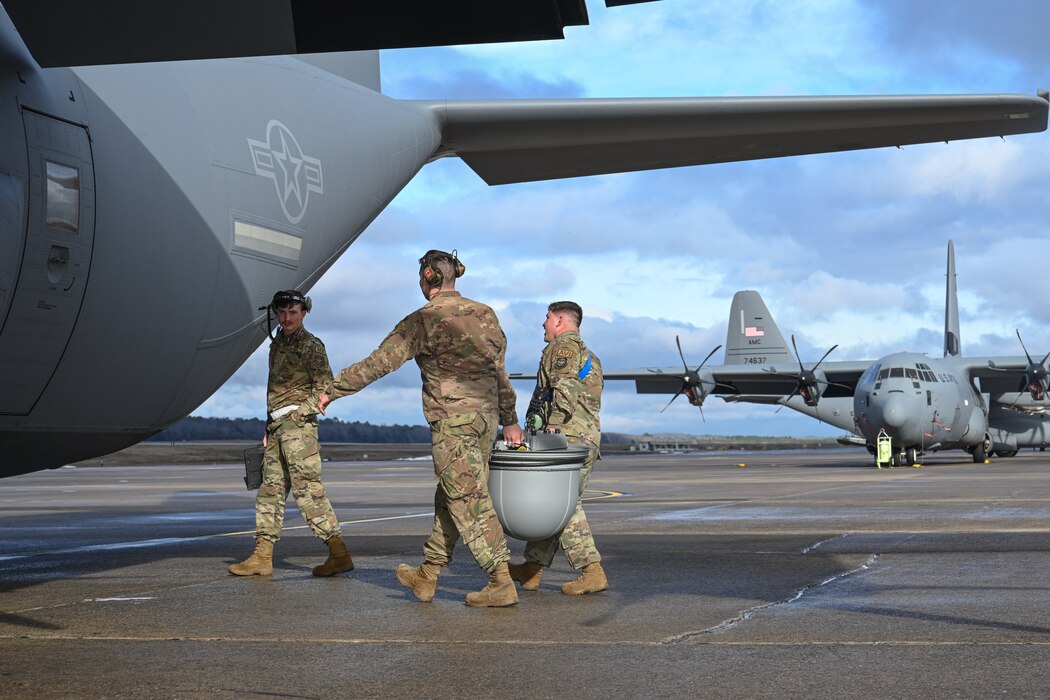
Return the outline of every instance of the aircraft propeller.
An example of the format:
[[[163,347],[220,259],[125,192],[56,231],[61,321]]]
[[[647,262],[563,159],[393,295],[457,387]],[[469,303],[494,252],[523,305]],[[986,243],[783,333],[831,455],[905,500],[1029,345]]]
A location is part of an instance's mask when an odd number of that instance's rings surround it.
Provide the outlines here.
[[[812,407],[816,407],[823,392],[819,385],[822,383],[826,385],[835,385],[851,390],[848,386],[835,383],[817,376],[816,371],[831,352],[837,348],[837,344],[832,346],[811,369],[806,369],[801,361],[794,335],[792,334],[791,339],[796,359],[799,365],[799,371],[796,375],[767,369],[766,371],[777,376],[790,377],[796,379],[796,386],[788,396],[784,403],[788,402],[796,394],[801,395],[806,405]],[[778,411],[783,407],[783,403]]]
[[[1026,370],[1025,388],[1030,394],[1033,400],[1040,401],[1044,399],[1049,389],[1050,377],[1047,372],[1046,365],[1047,360],[1050,359],[1050,352],[1047,353],[1039,363],[1034,362],[1023,342],[1020,335],[1019,330],[1015,329],[1019,341],[1025,353],[1028,363]]]
[[[706,363],[723,345],[719,345],[714,348],[695,370],[690,370],[686,361],[681,347],[680,338],[676,334],[676,343],[683,366],[684,372],[682,378],[682,385],[678,391],[661,411],[662,414],[678,397],[684,393],[691,404],[697,406],[700,410],[702,420],[706,423],[703,413],[702,406],[704,400],[709,391],[705,389],[700,371]]]

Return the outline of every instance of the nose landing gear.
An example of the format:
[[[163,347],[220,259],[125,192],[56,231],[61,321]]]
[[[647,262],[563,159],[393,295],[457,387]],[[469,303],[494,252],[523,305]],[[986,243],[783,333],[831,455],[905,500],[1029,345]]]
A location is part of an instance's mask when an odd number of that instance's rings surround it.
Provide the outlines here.
[[[875,457],[875,464],[877,468],[885,468],[907,466],[921,468],[923,453],[918,447],[910,447],[906,449],[895,449],[892,444],[892,440],[885,430],[881,430],[877,438],[873,453]]]

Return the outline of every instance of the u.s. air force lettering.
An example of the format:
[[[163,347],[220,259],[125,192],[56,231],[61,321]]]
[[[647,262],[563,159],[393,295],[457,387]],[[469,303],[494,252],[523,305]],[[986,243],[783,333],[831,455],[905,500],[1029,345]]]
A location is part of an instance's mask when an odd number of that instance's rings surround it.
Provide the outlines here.
[[[273,180],[283,212],[290,223],[297,224],[303,219],[307,209],[310,191],[323,194],[323,179],[322,166],[319,159],[305,155],[292,132],[279,120],[270,120],[267,126],[265,142],[247,138],[252,155],[255,173]]]

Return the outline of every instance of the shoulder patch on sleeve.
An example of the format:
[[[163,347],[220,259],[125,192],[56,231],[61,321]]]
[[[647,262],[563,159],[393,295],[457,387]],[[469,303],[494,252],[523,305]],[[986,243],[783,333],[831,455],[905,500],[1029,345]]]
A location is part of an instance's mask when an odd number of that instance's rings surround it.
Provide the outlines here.
[[[558,357],[554,365],[556,369],[563,369],[567,366],[567,361],[566,357]]]
[[[576,355],[576,354],[573,350],[565,348],[566,349],[555,349],[555,356],[561,358],[570,358]]]

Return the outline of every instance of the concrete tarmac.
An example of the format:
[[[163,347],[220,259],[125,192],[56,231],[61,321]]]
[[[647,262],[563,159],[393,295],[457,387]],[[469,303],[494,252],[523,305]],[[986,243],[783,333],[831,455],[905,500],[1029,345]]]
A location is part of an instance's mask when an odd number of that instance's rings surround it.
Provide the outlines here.
[[[345,698],[931,698],[1047,698],[1050,685],[1050,456],[1034,451],[976,466],[965,454],[934,456],[923,469],[875,470],[862,450],[750,454],[616,455],[598,463],[585,504],[609,577],[610,591],[571,599],[558,588],[575,576],[560,553],[537,593],[522,593],[516,607],[490,610],[467,608],[462,597],[487,581],[462,544],[431,605],[415,602],[392,573],[398,561],[418,564],[431,522],[434,482],[430,461],[326,463],[324,480],[356,562],[355,571],[329,579],[314,578],[309,570],[327,554],[290,501],[272,577],[233,578],[225,569],[251,552],[254,496],[243,488],[239,465],[67,468],[0,480],[0,697]],[[510,541],[517,562],[524,545]]]

